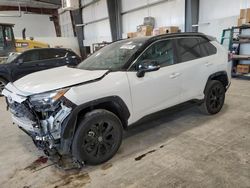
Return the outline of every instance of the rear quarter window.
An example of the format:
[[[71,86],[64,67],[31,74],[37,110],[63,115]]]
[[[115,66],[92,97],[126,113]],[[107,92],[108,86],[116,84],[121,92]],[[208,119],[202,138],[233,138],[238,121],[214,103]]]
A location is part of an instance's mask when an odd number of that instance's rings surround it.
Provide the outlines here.
[[[217,53],[217,49],[206,39],[201,37],[190,37],[188,38],[181,38],[176,40],[178,57],[178,63],[186,62],[189,61],[205,57],[216,54]]]
[[[210,41],[207,40],[203,38],[198,39],[200,40],[200,45],[202,56],[203,57],[204,57],[216,54],[217,52],[217,51],[216,47],[211,44]]]

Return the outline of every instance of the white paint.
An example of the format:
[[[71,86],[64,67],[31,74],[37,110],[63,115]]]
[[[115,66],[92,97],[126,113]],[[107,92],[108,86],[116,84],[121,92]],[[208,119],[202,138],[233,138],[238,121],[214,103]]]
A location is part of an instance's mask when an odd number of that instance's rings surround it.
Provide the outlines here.
[[[199,23],[211,23],[209,24],[201,24],[199,27],[199,31],[204,33],[210,35],[214,36],[220,41],[223,29],[230,28],[233,26],[237,26],[237,20],[239,16],[241,7],[242,8],[246,8],[250,7],[250,0],[200,0],[200,2]]]
[[[20,79],[14,82],[13,85],[19,90],[29,93],[37,94],[62,88],[76,84],[85,82],[91,80],[96,79],[104,75],[107,71],[108,70],[99,70],[93,71],[85,70],[74,68],[70,68],[66,66],[55,68],[54,68],[46,70],[33,73],[23,77]],[[40,79],[43,78],[45,79]]]
[[[14,29],[14,34],[16,38],[21,38],[22,36],[22,31],[25,27],[26,29],[26,37],[56,37],[56,34],[54,24],[49,18],[50,17],[49,15],[31,14],[25,14],[23,11],[21,17],[0,17],[0,23],[10,23],[15,24]],[[18,11],[0,11],[0,15],[1,14],[18,15]]]
[[[210,75],[216,72],[223,71],[227,71],[229,83],[230,82],[231,66],[228,62],[227,52],[221,45],[214,41],[212,43],[217,49],[217,54],[183,63],[160,68],[159,70],[145,73],[144,77],[138,78],[135,71],[126,72],[122,71],[111,72],[98,81],[71,87],[64,96],[77,105],[79,105],[102,98],[112,96],[118,96],[124,101],[130,112],[129,124],[133,123],[146,115],[147,115],[192,99],[200,99],[204,98],[204,90],[207,81]],[[14,83],[15,88],[25,93],[36,94],[61,88],[98,78],[104,75],[108,70],[93,70],[91,71],[65,67],[61,67],[38,72],[28,75],[20,79]],[[11,92],[16,91],[7,84],[6,88]],[[41,78],[46,78],[42,80]]]
[[[179,26],[182,31],[184,31],[185,15],[185,1],[183,0],[170,0],[163,3],[140,10],[126,14],[122,16],[123,26],[123,33],[133,32],[136,31],[136,27],[143,24],[143,21],[144,17],[151,16],[155,18],[156,23],[155,27],[168,26]],[[122,0],[122,12],[123,12],[139,7],[159,1],[160,0]]]

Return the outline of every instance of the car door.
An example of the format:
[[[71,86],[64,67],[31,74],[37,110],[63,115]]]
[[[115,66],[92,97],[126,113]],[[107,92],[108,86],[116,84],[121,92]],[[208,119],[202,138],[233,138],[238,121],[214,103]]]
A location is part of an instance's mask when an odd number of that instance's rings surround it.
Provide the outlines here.
[[[131,90],[131,96],[133,105],[134,117],[135,119],[139,119],[144,116],[158,111],[174,105],[178,104],[180,99],[180,94],[181,76],[176,65],[175,51],[172,40],[162,40],[154,43],[147,48],[136,61],[131,67],[127,74]],[[136,68],[141,62],[147,60],[151,60],[155,61],[160,65],[160,69],[152,72],[148,72],[142,77],[137,76]]]
[[[18,79],[24,76],[34,72],[39,71],[40,68],[39,67],[37,64],[37,63],[39,60],[39,54],[37,50],[31,50],[25,52],[17,58],[16,59],[13,63],[12,70],[12,75],[13,81]]]
[[[65,61],[66,51],[62,49],[40,49],[39,52],[39,58],[38,65],[40,68],[40,70],[44,70],[61,66],[64,66],[66,64]]]
[[[201,37],[185,37],[176,39],[176,46],[178,54],[177,55],[177,63],[182,65],[179,69],[183,79],[181,86],[182,92],[181,99],[181,103],[192,99],[203,99],[204,95],[203,94],[204,89],[208,78],[214,65],[213,59],[209,54],[208,50],[206,46],[209,42],[205,39]]]

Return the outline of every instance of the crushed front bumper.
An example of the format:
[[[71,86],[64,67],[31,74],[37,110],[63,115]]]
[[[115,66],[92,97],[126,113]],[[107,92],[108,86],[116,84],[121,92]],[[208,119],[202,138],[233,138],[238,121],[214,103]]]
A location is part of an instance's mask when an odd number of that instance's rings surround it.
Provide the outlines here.
[[[63,99],[57,103],[57,107],[55,111],[47,112],[38,112],[33,109],[28,99],[28,97],[20,96],[14,93],[7,90],[4,90],[3,94],[5,95],[8,108],[12,115],[13,124],[17,125],[17,126],[31,137],[37,147],[42,150],[48,155],[50,153],[55,153],[55,151],[59,153],[63,153],[62,148],[66,148],[64,145],[65,141],[62,141],[61,134],[63,124],[66,119],[70,114],[74,106],[69,106],[69,103],[65,103],[64,99]]]

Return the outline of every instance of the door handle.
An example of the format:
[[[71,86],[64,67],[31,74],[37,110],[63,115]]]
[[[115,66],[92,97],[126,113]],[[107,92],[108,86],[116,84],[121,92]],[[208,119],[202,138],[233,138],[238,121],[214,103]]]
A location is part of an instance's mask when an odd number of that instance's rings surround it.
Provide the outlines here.
[[[172,79],[176,78],[182,74],[180,73],[172,73],[169,77]]]
[[[205,65],[205,66],[209,67],[210,66],[214,64],[210,62],[206,62]]]

